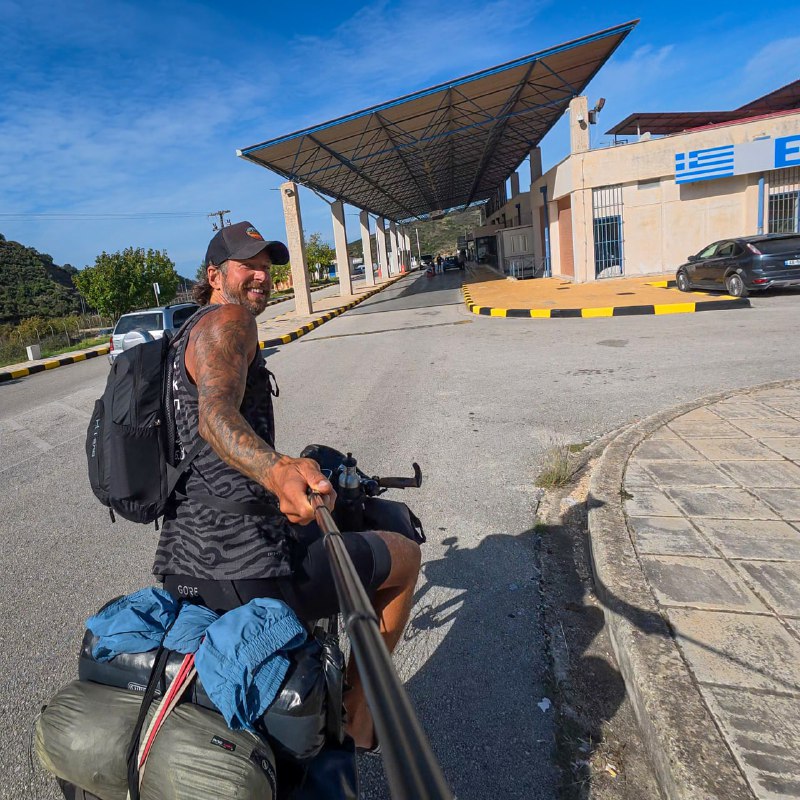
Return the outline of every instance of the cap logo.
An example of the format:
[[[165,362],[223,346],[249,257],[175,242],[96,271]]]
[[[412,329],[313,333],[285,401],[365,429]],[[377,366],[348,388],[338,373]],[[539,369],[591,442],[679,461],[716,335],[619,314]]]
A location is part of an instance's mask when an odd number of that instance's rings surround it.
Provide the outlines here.
[[[256,240],[263,241],[263,238],[259,232],[253,227],[248,227],[245,231],[246,235]]]

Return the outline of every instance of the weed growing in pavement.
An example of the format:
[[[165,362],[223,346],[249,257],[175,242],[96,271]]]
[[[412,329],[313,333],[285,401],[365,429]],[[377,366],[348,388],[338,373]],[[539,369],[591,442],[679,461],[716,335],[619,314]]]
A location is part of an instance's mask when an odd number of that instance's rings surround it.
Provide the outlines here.
[[[578,451],[572,450],[575,445],[559,442],[552,445],[545,454],[543,467],[536,480],[536,485],[543,488],[548,489],[563,487],[569,484],[573,476],[573,467],[571,458],[572,452],[578,452],[583,446],[578,445]]]

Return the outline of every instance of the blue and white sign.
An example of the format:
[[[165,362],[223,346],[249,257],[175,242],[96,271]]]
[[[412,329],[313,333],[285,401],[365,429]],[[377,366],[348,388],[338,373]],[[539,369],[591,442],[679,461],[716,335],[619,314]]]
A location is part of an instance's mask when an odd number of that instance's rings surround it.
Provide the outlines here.
[[[774,139],[766,138],[738,144],[731,144],[701,149],[675,154],[675,179],[677,184],[681,184],[790,167],[800,167],[800,133]]]

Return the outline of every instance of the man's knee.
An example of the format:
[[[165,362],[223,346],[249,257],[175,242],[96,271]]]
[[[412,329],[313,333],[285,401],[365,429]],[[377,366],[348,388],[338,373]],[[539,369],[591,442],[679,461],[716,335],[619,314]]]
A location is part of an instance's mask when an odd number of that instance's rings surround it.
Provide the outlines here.
[[[391,568],[388,576],[384,584],[392,584],[416,582],[421,566],[421,550],[418,544],[399,533],[382,531],[376,531],[387,547],[391,560]]]

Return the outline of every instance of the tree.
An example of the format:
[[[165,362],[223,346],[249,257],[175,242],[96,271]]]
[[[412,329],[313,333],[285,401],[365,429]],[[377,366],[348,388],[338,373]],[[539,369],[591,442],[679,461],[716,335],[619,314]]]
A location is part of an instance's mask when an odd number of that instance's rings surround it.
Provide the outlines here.
[[[306,242],[306,255],[308,267],[310,273],[316,271],[322,280],[323,275],[327,275],[330,267],[336,258],[334,248],[322,241],[321,233],[313,233]]]
[[[174,299],[179,283],[179,277],[172,262],[164,251],[130,247],[122,251],[109,254],[103,251],[96,259],[94,266],[86,268],[73,277],[75,284],[90,305],[98,309],[100,313],[117,317],[134,309],[151,306],[154,300],[153,283],[159,284],[161,302],[166,303]]]
[[[207,278],[207,267],[203,261],[198,267],[196,273],[195,280],[198,282],[204,282]]]

